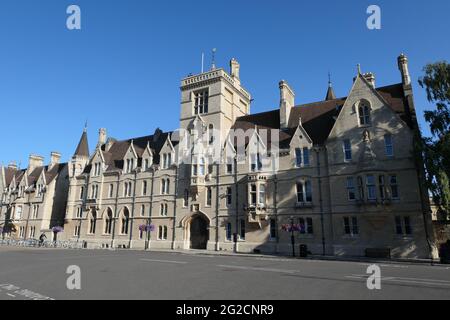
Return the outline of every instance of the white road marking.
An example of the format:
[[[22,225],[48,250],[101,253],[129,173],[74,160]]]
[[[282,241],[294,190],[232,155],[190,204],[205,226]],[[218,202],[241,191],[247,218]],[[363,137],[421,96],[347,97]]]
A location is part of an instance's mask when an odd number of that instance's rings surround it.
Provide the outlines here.
[[[264,261],[268,261],[285,262],[290,262],[295,260],[292,259],[288,259],[272,258],[256,258],[256,260]]]
[[[164,260],[148,259],[140,259],[141,261],[152,262],[168,263],[181,264],[186,264],[189,262],[181,261],[176,261]]]
[[[13,298],[23,298],[31,300],[53,300],[55,299],[40,294],[32,291],[28,289],[21,289],[20,287],[10,284],[0,284],[0,288],[5,291],[10,291],[5,294]]]
[[[450,281],[434,279],[409,278],[405,277],[382,277],[381,280],[384,281],[390,282],[407,283],[412,283],[425,285],[438,286],[446,286],[450,287]],[[346,276],[346,278],[356,279],[361,280],[367,280],[368,276],[366,275],[357,275],[353,274],[355,275]]]
[[[292,274],[300,272],[297,270],[292,270],[278,269],[268,268],[248,267],[244,266],[228,265],[217,265],[217,267],[225,268],[229,268],[242,270],[253,271],[273,272],[280,273],[287,273]]]

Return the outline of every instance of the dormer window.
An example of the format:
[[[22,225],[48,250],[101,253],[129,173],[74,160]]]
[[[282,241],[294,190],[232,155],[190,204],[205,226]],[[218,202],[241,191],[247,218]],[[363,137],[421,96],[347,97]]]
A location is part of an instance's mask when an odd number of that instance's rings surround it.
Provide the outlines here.
[[[162,167],[164,169],[168,169],[172,164],[172,154],[170,153],[165,153],[167,154],[163,154],[163,158]]]
[[[125,173],[131,173],[134,168],[134,159],[127,159],[125,163]]]
[[[94,166],[94,176],[98,176],[100,175],[101,165],[100,163],[95,163]]]
[[[306,147],[302,148],[296,148],[295,150],[295,154],[296,160],[295,158],[296,163],[296,167],[299,168],[303,166],[309,166],[310,164],[310,153],[308,148]]]
[[[195,115],[208,113],[208,102],[209,94],[208,89],[200,91],[199,91],[193,94],[195,95],[194,100],[194,113]]]
[[[366,126],[371,124],[371,114],[370,116],[371,109],[369,103],[366,101],[361,101],[359,104],[358,108],[359,122],[360,126]]]
[[[37,196],[40,197],[42,196],[43,190],[43,186],[42,184],[38,184],[37,187]]]
[[[152,163],[152,159],[150,158],[146,158],[144,161],[144,171],[146,171],[150,169]]]

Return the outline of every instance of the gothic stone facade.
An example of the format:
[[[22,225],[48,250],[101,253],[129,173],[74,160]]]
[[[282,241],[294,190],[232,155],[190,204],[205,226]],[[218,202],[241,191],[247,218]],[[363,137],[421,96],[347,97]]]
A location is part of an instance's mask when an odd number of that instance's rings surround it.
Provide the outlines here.
[[[427,258],[432,254],[428,233],[431,215],[420,177],[421,171],[413,152],[413,143],[418,131],[407,58],[401,54],[398,62],[402,83],[376,88],[374,75],[357,73],[348,97],[336,98],[330,83],[325,101],[295,106],[295,93],[284,80],[280,82],[280,107],[275,110],[258,114],[250,114],[251,95],[241,86],[239,63],[233,59],[230,64],[230,72],[215,68],[202,74],[188,77],[181,81],[181,101],[180,130],[165,133],[158,129],[152,135],[120,141],[107,137],[106,130],[101,128],[95,151],[90,155],[85,131],[68,168],[69,183],[63,238],[85,242],[87,248],[112,247],[163,249],[202,249],[222,251],[277,253],[291,253],[291,233],[285,230],[293,223],[296,227],[294,234],[296,244],[306,244],[312,253],[345,256],[363,256],[368,251],[390,251],[392,257],[411,258]]]
[[[68,168],[67,163],[59,163],[61,156],[58,152],[52,152],[50,158],[50,163],[44,166],[43,157],[35,155],[30,155],[29,160],[29,166],[25,169],[20,169],[13,163],[6,167],[0,167],[0,185],[2,192],[0,199],[0,224],[2,236],[20,239],[38,238],[44,232],[49,239],[52,235],[52,228],[58,226],[62,226],[64,221],[66,208],[68,186]]]

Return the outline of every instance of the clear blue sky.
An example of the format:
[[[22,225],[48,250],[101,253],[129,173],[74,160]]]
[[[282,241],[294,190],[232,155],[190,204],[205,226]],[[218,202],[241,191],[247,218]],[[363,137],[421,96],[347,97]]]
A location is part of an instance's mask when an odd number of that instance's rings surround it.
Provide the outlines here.
[[[29,153],[43,154],[47,159],[51,150],[62,151],[64,160],[70,159],[87,118],[91,149],[96,144],[98,128],[106,127],[110,136],[120,139],[152,134],[157,126],[166,131],[178,128],[180,90],[180,79],[190,73],[199,73],[201,65],[201,53],[205,51],[209,63],[211,49],[217,47],[217,66],[228,68],[229,58],[236,57],[241,64],[241,81],[254,97],[252,114],[278,107],[278,81],[285,78],[296,91],[296,103],[305,103],[324,99],[328,71],[331,71],[337,96],[346,96],[350,89],[357,63],[361,63],[363,72],[374,71],[379,86],[401,82],[395,58],[404,51],[410,59],[410,69],[415,87],[417,112],[422,115],[424,109],[430,107],[416,81],[426,63],[444,59],[450,62],[449,20],[450,4],[448,0],[411,1],[319,0],[314,1],[210,0],[155,1],[143,0],[2,0],[0,4],[0,98],[1,117],[0,134],[0,162],[19,161],[26,166]],[[82,11],[82,31],[66,30],[66,8],[71,4],[78,4]],[[366,9],[371,4],[378,4],[382,10],[382,28],[379,32],[366,29]]]

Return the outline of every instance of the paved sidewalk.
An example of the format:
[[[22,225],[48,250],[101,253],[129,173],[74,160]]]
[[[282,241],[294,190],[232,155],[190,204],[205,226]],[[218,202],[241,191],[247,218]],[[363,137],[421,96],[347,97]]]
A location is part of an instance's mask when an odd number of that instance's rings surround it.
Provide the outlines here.
[[[346,257],[332,256],[314,255],[310,255],[306,258],[295,257],[279,254],[262,254],[244,253],[240,253],[217,251],[193,250],[176,250],[156,249],[152,249],[148,252],[168,252],[195,255],[227,256],[267,258],[278,259],[282,258],[285,259],[316,260],[338,261],[376,263],[387,263],[396,264],[400,263],[405,264],[425,264],[432,265],[449,267],[449,265],[441,264],[439,261],[427,259],[382,259],[362,257]]]

